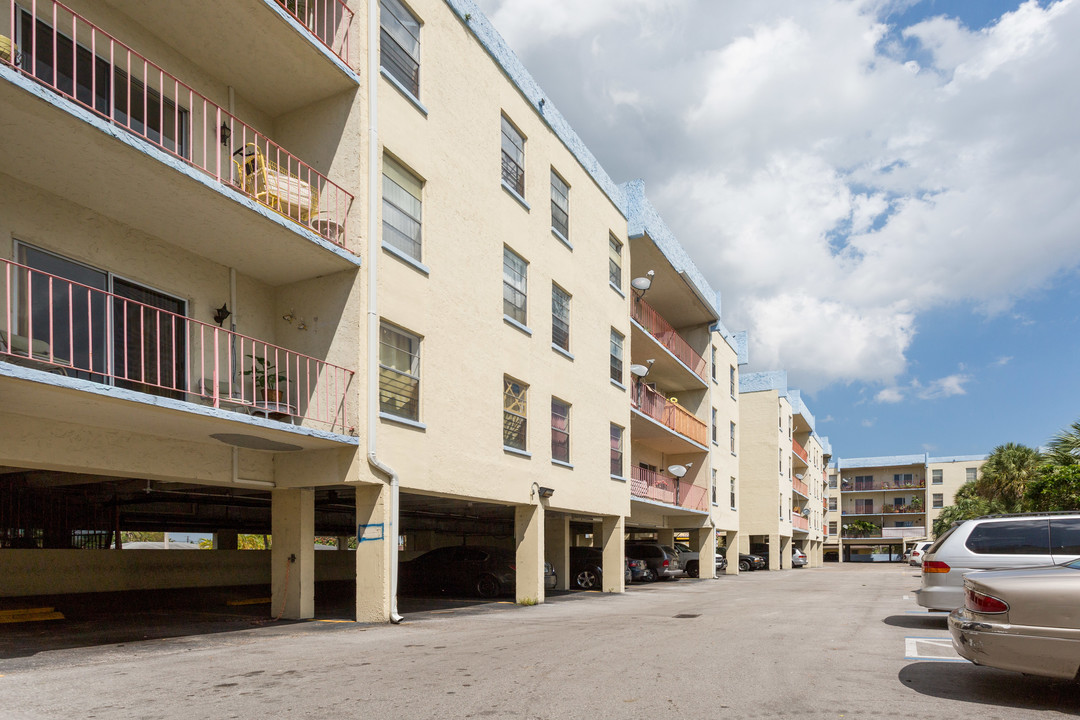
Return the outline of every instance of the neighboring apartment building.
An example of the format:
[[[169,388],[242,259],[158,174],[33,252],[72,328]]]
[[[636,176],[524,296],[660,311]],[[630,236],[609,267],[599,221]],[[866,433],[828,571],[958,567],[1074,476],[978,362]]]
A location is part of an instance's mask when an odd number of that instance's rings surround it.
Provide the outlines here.
[[[788,388],[786,371],[744,374],[740,379],[739,392],[741,431],[739,444],[742,503],[740,515],[740,535],[743,552],[768,552],[770,569],[790,568],[793,547],[799,547],[806,553],[810,567],[821,566],[823,555],[827,480],[826,469],[831,453],[829,441],[816,433],[814,417],[804,403],[798,390]]]
[[[986,459],[985,455],[932,457],[927,454],[858,458],[838,458],[829,469],[829,548],[837,552],[840,561],[899,558],[912,545],[921,540],[932,539],[932,526],[942,509],[952,504],[956,492],[965,482],[974,481]]]
[[[542,602],[545,559],[567,584],[571,544],[603,547],[604,591],[622,591],[626,531],[667,539],[676,530],[690,531],[708,578],[717,529],[737,539],[738,473],[733,456],[738,418],[736,341],[720,324],[719,301],[635,185],[615,185],[470,0],[348,1],[253,0],[240,4],[185,0],[160,4],[37,0],[0,15],[0,35],[15,43],[0,59],[0,232],[3,243],[0,301],[0,559],[8,595],[269,582],[274,616],[312,617],[316,580],[356,580],[356,619],[378,621],[395,617],[395,564],[431,548],[460,544],[501,546],[516,553],[516,599]],[[179,557],[72,549],[117,546],[121,529],[214,532],[216,551]],[[239,533],[273,535],[269,553],[236,551]],[[339,553],[313,553],[316,536],[338,537]],[[654,271],[647,299],[637,298],[632,279]],[[654,375],[639,382],[630,367],[639,363]],[[235,40],[238,26],[260,51]],[[673,465],[687,471],[673,484]]]

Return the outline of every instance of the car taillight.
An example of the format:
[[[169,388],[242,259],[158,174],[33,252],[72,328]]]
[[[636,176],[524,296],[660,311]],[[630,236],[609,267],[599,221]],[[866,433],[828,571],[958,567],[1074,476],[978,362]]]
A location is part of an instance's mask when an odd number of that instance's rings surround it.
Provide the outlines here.
[[[922,566],[923,570],[923,573],[948,573],[951,568],[947,563],[940,561],[924,561]]]
[[[1007,603],[995,597],[978,592],[970,588],[965,588],[965,607],[971,611],[983,614],[998,614],[1008,612],[1009,606]]]
[[[663,567],[668,567],[669,565],[669,560],[665,559],[662,564]]]

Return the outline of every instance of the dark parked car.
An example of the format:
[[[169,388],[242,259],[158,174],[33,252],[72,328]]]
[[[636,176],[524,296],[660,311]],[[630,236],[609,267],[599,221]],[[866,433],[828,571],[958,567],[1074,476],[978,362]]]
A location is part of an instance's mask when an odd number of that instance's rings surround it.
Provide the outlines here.
[[[603,552],[601,548],[571,546],[570,551],[570,587],[583,590],[600,589],[602,580]]]
[[[399,567],[399,586],[405,592],[467,592],[486,598],[493,598],[505,593],[512,593],[515,588],[515,555],[512,551],[486,546],[451,546],[434,549],[406,562],[402,562]]]
[[[652,574],[644,560],[628,557],[626,560],[627,566],[630,573],[630,577],[628,581],[635,581],[639,582],[646,581]]]
[[[674,548],[679,554],[679,560],[687,576],[693,578],[699,577],[699,553],[692,550],[689,546],[682,543],[675,543]]]
[[[753,570],[763,569],[767,567],[767,560],[760,555],[744,553],[739,552],[739,568],[740,572],[747,572]],[[727,550],[724,546],[717,550],[718,557],[722,555],[726,555]]]
[[[636,542],[626,544],[626,555],[645,561],[651,577],[646,579],[656,580],[676,578],[683,573],[678,554],[672,547],[653,542]]]

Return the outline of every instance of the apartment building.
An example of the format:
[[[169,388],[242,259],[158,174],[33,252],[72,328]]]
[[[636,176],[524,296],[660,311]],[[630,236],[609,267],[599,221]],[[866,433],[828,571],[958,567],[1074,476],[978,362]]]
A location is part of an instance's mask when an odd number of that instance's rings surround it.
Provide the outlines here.
[[[827,520],[830,533],[828,544],[841,561],[898,559],[911,545],[921,540],[932,539],[933,523],[943,508],[952,504],[956,492],[965,482],[974,481],[987,456],[983,455],[931,457],[927,454],[859,458],[838,458],[829,469],[829,512]]]
[[[800,391],[788,387],[786,371],[743,374],[739,386],[740,419],[742,426],[738,447],[743,499],[740,515],[740,539],[743,552],[768,553],[770,569],[790,569],[793,546],[805,551],[810,567],[819,567],[823,559],[823,543],[827,529],[825,517],[827,482],[826,469],[832,452],[828,439],[817,434],[815,418],[802,400]]]
[[[269,583],[273,617],[312,618],[316,580],[355,580],[357,620],[396,620],[397,562],[448,545],[493,545],[515,553],[515,599],[543,602],[545,560],[566,588],[572,544],[603,548],[603,590],[621,592],[627,531],[668,540],[675,530],[690,532],[708,578],[717,531],[738,538],[737,339],[720,323],[719,300],[635,185],[616,186],[471,0],[349,0],[138,3],[36,0],[0,12],[0,120],[9,138],[0,145],[0,237],[3,241],[0,349],[0,558],[7,595]],[[163,558],[154,551],[122,552],[123,530],[213,532],[215,551]],[[239,551],[238,534],[272,535],[270,551]],[[339,553],[313,553],[315,537],[337,537]]]

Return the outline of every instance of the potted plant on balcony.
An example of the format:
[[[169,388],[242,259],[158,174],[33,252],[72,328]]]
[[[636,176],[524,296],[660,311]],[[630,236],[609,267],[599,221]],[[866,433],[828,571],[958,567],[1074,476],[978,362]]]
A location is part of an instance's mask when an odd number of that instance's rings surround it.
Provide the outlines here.
[[[282,391],[278,389],[278,384],[287,380],[287,376],[276,372],[276,367],[267,361],[264,356],[246,355],[252,362],[252,367],[242,374],[252,377],[255,390],[254,400],[277,404],[282,402]]]
[[[912,512],[920,512],[922,509],[922,500],[917,496],[912,496],[912,498],[909,506]]]

